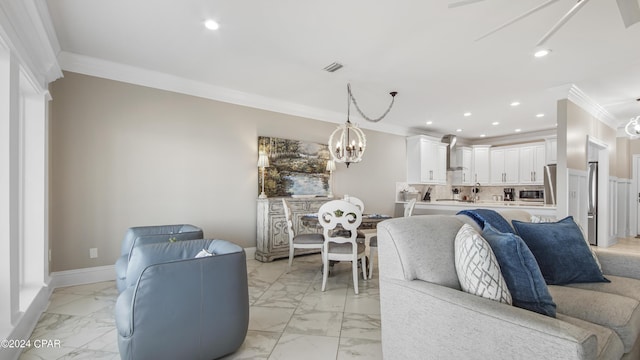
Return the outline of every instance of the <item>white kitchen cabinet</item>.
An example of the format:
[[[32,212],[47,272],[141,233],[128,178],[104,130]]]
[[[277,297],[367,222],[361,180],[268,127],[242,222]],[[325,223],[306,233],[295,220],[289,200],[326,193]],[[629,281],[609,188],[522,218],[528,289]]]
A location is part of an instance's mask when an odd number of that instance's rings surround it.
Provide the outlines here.
[[[447,172],[446,166],[447,144],[441,143],[438,139],[422,135],[407,138],[407,182],[412,183],[439,184],[446,184]]]
[[[468,147],[460,147],[455,150],[455,154],[456,162],[451,165],[457,168],[453,175],[453,185],[470,185],[474,183],[472,173],[472,149]]]
[[[442,143],[436,143],[435,148],[436,158],[435,156],[434,180],[436,184],[447,184],[447,145]]]
[[[543,181],[544,167],[546,162],[545,151],[545,143],[539,143],[537,144],[533,144],[521,147],[519,153],[519,183],[524,184],[543,185]]]
[[[554,137],[553,138],[549,138],[545,139],[545,150],[546,164],[557,164],[557,139],[558,138]]]
[[[492,148],[490,151],[490,175],[491,173],[490,183],[494,185],[514,185],[518,183],[519,167],[519,147],[501,147],[499,148]]]
[[[473,157],[472,175],[473,174],[472,184],[478,183],[483,184],[489,184],[490,180],[490,145],[478,145],[472,147]]]
[[[588,206],[587,202],[588,196],[587,175],[586,171],[582,171],[569,169],[568,174],[568,211],[567,215],[573,216],[575,222],[581,226],[584,233],[588,228],[587,219],[587,215]]]

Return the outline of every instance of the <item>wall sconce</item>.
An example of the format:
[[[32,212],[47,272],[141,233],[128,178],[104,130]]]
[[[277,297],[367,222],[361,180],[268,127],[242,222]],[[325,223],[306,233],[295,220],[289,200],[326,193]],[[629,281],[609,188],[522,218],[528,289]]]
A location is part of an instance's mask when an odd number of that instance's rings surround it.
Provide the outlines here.
[[[267,198],[267,197],[264,191],[265,175],[265,168],[270,166],[269,165],[269,160],[267,154],[263,152],[260,152],[257,164],[258,167],[261,168],[262,172],[261,181],[262,179],[262,191],[260,195],[259,194],[259,198]]]
[[[332,174],[335,169],[336,171],[336,166],[334,161],[332,160],[328,160],[327,163],[326,167],[326,171],[330,171],[329,186],[329,192],[327,196],[329,198],[333,198],[334,196],[332,191],[333,185],[333,179]]]

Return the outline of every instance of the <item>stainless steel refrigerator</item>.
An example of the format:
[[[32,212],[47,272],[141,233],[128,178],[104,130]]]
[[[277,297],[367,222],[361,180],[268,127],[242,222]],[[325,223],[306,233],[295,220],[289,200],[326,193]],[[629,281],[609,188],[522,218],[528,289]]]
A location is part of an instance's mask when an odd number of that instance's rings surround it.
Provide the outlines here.
[[[597,222],[598,178],[598,162],[589,162],[588,167],[588,199],[587,234],[589,243],[593,245],[597,245]]]
[[[557,205],[556,196],[556,175],[557,165],[553,164],[549,164],[544,167],[544,200],[545,204],[552,205]]]

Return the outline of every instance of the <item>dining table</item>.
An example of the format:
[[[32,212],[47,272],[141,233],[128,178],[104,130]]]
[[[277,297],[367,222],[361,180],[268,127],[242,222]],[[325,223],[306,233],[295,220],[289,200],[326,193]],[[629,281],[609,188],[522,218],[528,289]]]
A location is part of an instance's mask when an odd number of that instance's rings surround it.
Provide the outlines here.
[[[391,219],[392,216],[381,214],[362,214],[362,221],[358,229],[359,233],[362,230],[372,230],[377,228],[377,224],[384,220]],[[305,226],[309,228],[314,228],[323,229],[319,222],[317,213],[311,213],[309,214],[304,214],[300,217],[301,223]],[[331,260],[330,265],[329,276],[331,276],[333,267],[337,261]],[[365,256],[366,265],[368,274],[370,263],[369,258]],[[367,237],[363,233],[361,236]],[[365,276],[364,278],[366,281],[367,279]]]
[[[392,216],[381,214],[368,214],[364,213],[366,214],[362,214],[362,222],[358,229],[359,230],[367,230],[376,229],[378,223],[384,220],[391,219]],[[311,228],[315,227],[322,228],[318,221],[318,213],[312,213],[310,214],[305,214],[300,217],[300,219],[303,225]]]

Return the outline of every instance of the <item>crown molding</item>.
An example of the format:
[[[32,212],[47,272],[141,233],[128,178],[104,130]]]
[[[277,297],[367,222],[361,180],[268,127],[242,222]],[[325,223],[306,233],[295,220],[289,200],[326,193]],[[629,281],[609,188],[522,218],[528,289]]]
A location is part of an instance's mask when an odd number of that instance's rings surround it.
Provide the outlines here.
[[[63,70],[148,87],[214,100],[254,108],[317,120],[338,124],[344,123],[346,114],[303,105],[278,99],[218,86],[169,74],[77,54],[63,51],[58,58]],[[409,132],[404,128],[393,125],[381,123],[371,123],[354,116],[351,121],[358,124],[360,128],[398,135],[406,136]]]
[[[617,129],[619,125],[619,121],[610,113],[599,104],[592,99],[585,93],[575,85],[572,85],[569,91],[568,99],[578,105],[584,109],[596,118],[609,126],[614,129]]]
[[[46,91],[49,83],[62,76],[62,72],[57,60],[57,54],[61,50],[52,24],[45,0],[24,0],[22,1],[0,1],[0,37],[5,45],[17,58],[24,73],[34,85],[37,85],[40,91]]]
[[[623,126],[623,121],[615,118],[615,117],[599,104],[591,98],[583,91],[574,84],[566,84],[549,90],[554,93],[555,93],[558,100],[563,99],[567,99],[580,107],[597,119],[614,129],[617,129],[621,126]]]
[[[506,145],[519,143],[543,141],[548,138],[557,137],[557,128],[549,129],[531,132],[512,134],[502,136],[479,138],[475,138],[468,141],[469,145]]]

